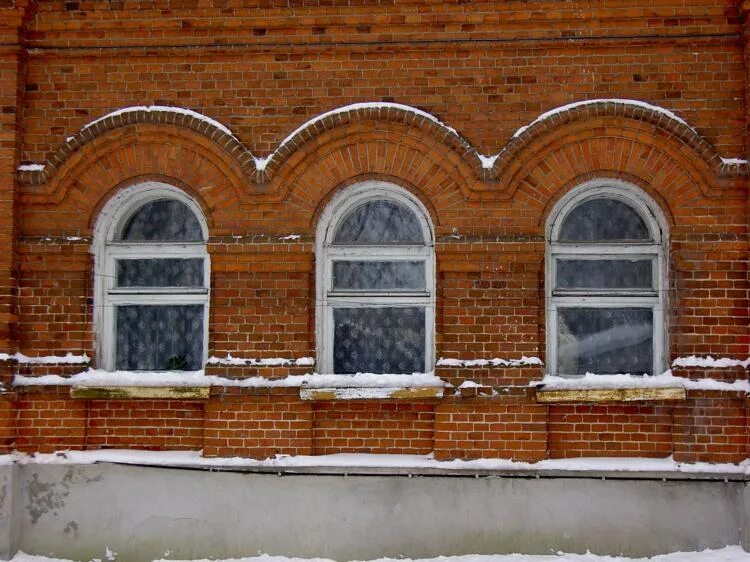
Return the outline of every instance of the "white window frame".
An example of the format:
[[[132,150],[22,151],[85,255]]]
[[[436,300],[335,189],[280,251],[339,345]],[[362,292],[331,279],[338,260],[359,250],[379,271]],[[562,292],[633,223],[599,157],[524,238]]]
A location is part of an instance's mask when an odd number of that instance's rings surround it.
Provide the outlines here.
[[[339,307],[353,308],[362,307],[425,307],[425,359],[424,372],[431,372],[434,368],[435,262],[434,241],[434,229],[427,211],[420,201],[406,190],[398,186],[384,181],[370,180],[345,189],[331,200],[321,215],[316,232],[316,323],[318,370],[322,373],[333,373],[333,343],[334,327],[333,310]],[[425,245],[362,245],[356,246],[332,245],[337,228],[350,212],[362,204],[373,200],[391,200],[404,206],[413,212],[419,222]],[[425,268],[425,291],[333,291],[333,262],[341,259],[356,261],[423,261]]]
[[[659,206],[639,188],[625,181],[614,179],[596,179],[578,186],[565,195],[554,207],[549,216],[546,229],[545,297],[547,316],[547,365],[549,374],[574,377],[581,374],[560,373],[558,367],[558,308],[651,308],[653,316],[653,343],[652,374],[661,373],[666,367],[666,356],[667,328],[665,314],[667,303],[668,271],[667,261],[668,249],[668,224]],[[559,231],[570,212],[580,204],[595,198],[606,198],[622,201],[635,210],[644,221],[651,236],[651,242],[600,243],[567,243],[559,241]],[[559,259],[652,259],[652,289],[556,289],[556,264]]]
[[[166,183],[150,181],[128,187],[113,197],[103,208],[96,222],[92,250],[95,262],[94,290],[95,298],[94,314],[95,344],[99,367],[110,372],[116,369],[116,307],[123,305],[202,305],[204,309],[203,318],[203,341],[202,364],[205,365],[208,348],[208,320],[210,293],[210,258],[207,251],[208,229],[204,215],[195,201],[180,190]],[[176,200],[185,204],[196,217],[201,227],[203,242],[119,242],[123,229],[136,211],[149,202],[164,199]],[[152,288],[130,287],[117,288],[115,284],[117,259],[144,259],[148,258],[199,258],[203,260],[204,270],[204,288],[162,287]]]

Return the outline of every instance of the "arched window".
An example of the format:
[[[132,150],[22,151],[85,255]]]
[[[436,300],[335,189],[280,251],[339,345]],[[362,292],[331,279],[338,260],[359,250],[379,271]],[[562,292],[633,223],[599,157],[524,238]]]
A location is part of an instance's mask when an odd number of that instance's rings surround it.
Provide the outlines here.
[[[204,366],[207,344],[207,313],[210,266],[206,248],[207,228],[199,207],[181,191],[169,185],[157,182],[148,182],[128,188],[113,198],[103,210],[97,223],[95,238],[96,266],[96,331],[99,336],[97,347],[100,366],[109,370],[198,370]]]
[[[317,239],[317,292],[318,360],[321,372],[347,374],[362,372],[379,373],[409,373],[430,371],[433,365],[434,290],[434,255],[433,232],[426,210],[412,195],[397,186],[383,182],[369,181],[345,190],[329,204],[319,223]]]
[[[666,224],[656,204],[640,190],[626,183],[612,180],[591,182],[578,187],[557,204],[550,217],[548,228],[547,274],[547,301],[548,365],[551,373],[560,375],[609,374],[652,374],[660,372],[664,367],[666,272],[665,262]]]

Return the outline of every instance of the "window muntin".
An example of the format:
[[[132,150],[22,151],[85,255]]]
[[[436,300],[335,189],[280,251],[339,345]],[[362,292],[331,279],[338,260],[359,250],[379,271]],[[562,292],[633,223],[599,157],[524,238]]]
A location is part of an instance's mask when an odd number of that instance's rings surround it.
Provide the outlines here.
[[[317,269],[318,273],[318,359],[322,372],[349,374],[359,372],[386,373],[404,373],[423,372],[431,369],[433,360],[434,288],[434,255],[432,229],[422,205],[401,188],[382,182],[365,182],[343,192],[331,202],[321,218],[318,229]]]
[[[547,259],[548,345],[548,365],[551,373],[560,375],[607,374],[624,373],[639,374],[660,372],[663,368],[665,287],[664,243],[666,227],[657,206],[638,189],[619,181],[589,182],[574,190],[556,206],[550,217]]]
[[[104,209],[97,224],[96,245],[96,292],[98,300],[95,317],[98,335],[97,348],[101,367],[110,370],[198,370],[204,365],[207,346],[207,316],[210,264],[206,249],[207,230],[199,207],[182,192],[168,185],[156,181],[134,186],[117,195]]]

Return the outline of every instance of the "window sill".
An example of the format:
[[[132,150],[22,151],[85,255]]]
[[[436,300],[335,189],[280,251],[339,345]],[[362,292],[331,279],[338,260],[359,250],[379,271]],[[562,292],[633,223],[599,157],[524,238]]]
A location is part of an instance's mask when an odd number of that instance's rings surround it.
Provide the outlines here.
[[[300,388],[300,396],[302,400],[315,401],[358,400],[377,399],[399,400],[404,399],[423,399],[442,398],[445,390],[441,387],[429,386],[416,386],[414,387],[358,387]]]
[[[70,390],[70,396],[75,399],[94,400],[128,399],[168,399],[191,400],[205,400],[209,399],[210,388],[205,386],[102,386],[73,385]]]
[[[615,402],[682,400],[686,400],[686,389],[682,387],[661,387],[659,388],[633,388],[611,389],[553,389],[549,390],[537,389],[535,394],[536,402],[541,403],[579,403],[583,402],[590,403]]]

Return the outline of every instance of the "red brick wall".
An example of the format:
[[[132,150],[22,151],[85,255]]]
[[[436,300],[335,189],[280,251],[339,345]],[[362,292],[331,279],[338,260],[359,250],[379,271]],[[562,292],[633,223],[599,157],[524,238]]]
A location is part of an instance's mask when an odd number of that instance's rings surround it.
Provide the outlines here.
[[[79,450],[85,448],[88,403],[71,399],[68,388],[49,387],[42,390],[19,394],[18,399],[15,403],[15,422],[16,428],[15,449],[24,452],[38,452],[47,453],[68,449]]]
[[[170,450],[196,450],[203,446],[204,406],[202,402],[170,400],[90,400],[88,404],[86,447],[95,449],[102,448]]]
[[[490,402],[480,399],[459,403],[441,405],[436,412],[435,433],[435,457],[440,460],[459,458],[467,459],[476,458],[503,458],[524,461],[537,461],[547,457],[547,406],[523,402],[506,404],[498,401]]]
[[[666,457],[672,453],[672,406],[660,403],[632,404],[615,403],[613,404],[589,405],[578,404],[551,405],[549,411],[549,442],[551,458],[587,457],[595,456],[610,457]]]
[[[213,396],[206,404],[204,456],[251,456],[257,458],[268,458],[279,454],[292,455],[312,455],[311,439],[312,435],[312,408],[311,403],[300,401],[298,393],[294,391],[276,390],[245,393],[235,390]]]
[[[400,401],[348,401],[344,402],[315,402],[313,413],[313,447],[315,454],[350,453],[366,453],[427,454],[432,452],[435,426],[435,409],[432,403],[411,403]]]
[[[675,430],[674,435],[674,454],[676,460],[688,462],[724,462],[735,463],[747,458],[750,451],[748,447],[748,404],[743,395],[735,396],[707,391],[697,392],[690,392],[688,402],[675,406],[674,415]]]
[[[721,159],[747,155],[745,18],[733,0],[614,0],[598,7],[582,1],[382,2],[243,2],[233,8],[218,0],[191,7],[172,0],[139,3],[53,0],[0,6],[0,249],[0,352],[22,351],[30,356],[86,352],[98,366],[95,351],[92,234],[101,207],[123,186],[154,178],[183,188],[201,207],[209,223],[211,267],[209,355],[294,358],[316,355],[314,235],[321,211],[337,190],[373,177],[394,182],[415,194],[427,208],[436,231],[436,358],[546,357],[545,226],[550,210],[569,189],[594,178],[618,178],[639,186],[658,203],[668,222],[668,356],[708,355],[746,358],[750,353],[750,325],[747,168],[723,165]],[[737,460],[747,455],[746,403],[732,393],[697,395],[674,405],[658,403],[541,406],[516,391],[542,376],[544,368],[443,368],[437,373],[456,386],[468,379],[495,389],[495,396],[450,396],[434,401],[303,402],[296,391],[213,392],[209,401],[76,401],[62,389],[37,389],[7,399],[0,418],[13,421],[3,438],[24,450],[92,447],[203,448],[207,455],[319,454],[347,451],[434,453],[441,458],[489,456],[530,460],[585,455],[674,456],[686,460]],[[329,118],[293,138],[260,174],[251,156],[266,156],[297,126],[330,109],[361,101],[397,102],[426,110],[460,133],[461,139],[431,121],[393,110],[363,111]],[[608,104],[576,109],[536,125],[514,140],[511,135],[545,110],[593,98],[633,98],[676,112],[692,129],[655,112]],[[144,113],[109,119],[80,134],[80,127],[116,109],[154,104],[192,108],[233,129],[234,138],[192,119]],[[210,366],[209,373],[233,377],[298,375],[311,369],[293,366],[270,368]],[[7,387],[12,374],[75,373],[77,367],[8,365],[1,374]],[[747,369],[734,369],[731,374],[690,370],[680,375],[747,380]],[[491,170],[482,169],[473,149],[488,154],[504,151]],[[19,162],[46,163],[45,173],[14,173]]]

